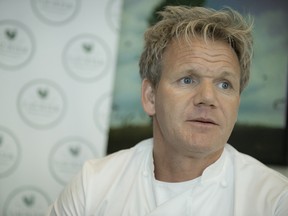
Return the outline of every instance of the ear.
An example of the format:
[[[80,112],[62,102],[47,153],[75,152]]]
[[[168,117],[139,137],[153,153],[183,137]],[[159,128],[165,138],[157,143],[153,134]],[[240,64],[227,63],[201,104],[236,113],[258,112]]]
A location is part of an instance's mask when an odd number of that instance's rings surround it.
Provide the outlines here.
[[[142,105],[144,110],[150,117],[154,115],[155,113],[155,90],[150,81],[146,79],[145,78],[142,82],[142,88],[141,97]]]

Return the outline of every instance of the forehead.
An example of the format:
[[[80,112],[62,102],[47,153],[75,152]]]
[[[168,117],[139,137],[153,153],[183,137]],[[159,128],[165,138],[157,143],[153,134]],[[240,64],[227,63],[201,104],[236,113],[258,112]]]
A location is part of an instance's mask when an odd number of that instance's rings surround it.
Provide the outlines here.
[[[227,42],[219,40],[214,40],[209,39],[205,40],[200,38],[189,38],[189,40],[182,37],[182,38],[175,39],[171,41],[164,53],[163,59],[165,64],[172,66],[171,64],[181,65],[182,64],[197,63],[201,64],[208,65],[215,67],[218,65],[230,67],[240,70],[240,66],[238,58],[235,52],[231,46]]]

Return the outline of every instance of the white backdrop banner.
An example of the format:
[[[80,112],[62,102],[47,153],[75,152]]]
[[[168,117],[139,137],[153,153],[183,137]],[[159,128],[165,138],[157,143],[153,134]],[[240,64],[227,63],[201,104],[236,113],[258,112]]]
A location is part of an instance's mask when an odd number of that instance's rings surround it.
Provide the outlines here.
[[[55,199],[64,186],[79,170],[87,159],[104,156],[106,152],[109,118],[111,108],[117,51],[118,34],[122,4],[122,0],[23,0],[0,0],[0,132],[0,215],[7,216],[27,216],[44,215],[48,205]]]

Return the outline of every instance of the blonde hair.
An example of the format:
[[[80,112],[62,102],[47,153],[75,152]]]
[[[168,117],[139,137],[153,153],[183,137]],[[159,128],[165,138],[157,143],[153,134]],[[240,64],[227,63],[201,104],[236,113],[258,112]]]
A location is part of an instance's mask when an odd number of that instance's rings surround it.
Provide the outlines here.
[[[245,88],[249,80],[252,55],[253,48],[252,29],[253,24],[251,19],[247,20],[238,12],[230,8],[224,8],[218,11],[213,9],[198,7],[174,6],[167,6],[164,11],[159,12],[160,16],[163,16],[161,20],[145,32],[145,46],[139,62],[141,79],[147,78],[155,88],[161,79],[161,67],[163,55],[165,49],[173,39],[183,37],[189,41],[190,36],[199,37],[205,39],[220,40],[227,41],[234,50],[237,55],[241,69],[240,84],[240,93]]]

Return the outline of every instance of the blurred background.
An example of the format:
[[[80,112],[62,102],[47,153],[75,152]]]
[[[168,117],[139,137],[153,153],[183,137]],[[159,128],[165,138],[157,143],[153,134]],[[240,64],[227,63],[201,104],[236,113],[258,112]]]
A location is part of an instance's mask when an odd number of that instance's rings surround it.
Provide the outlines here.
[[[141,83],[139,75],[138,62],[143,46],[143,34],[146,28],[157,21],[157,12],[167,5],[178,4],[211,7],[217,9],[228,5],[244,14],[250,14],[254,17],[255,27],[253,34],[255,38],[255,50],[249,87],[243,92],[238,122],[229,142],[241,151],[251,155],[278,171],[288,176],[287,86],[288,51],[287,2],[279,0],[264,0],[260,3],[247,0],[221,0],[217,1],[207,0],[174,1],[156,0],[110,0],[100,1],[78,0],[0,0],[0,183],[0,215],[44,215],[48,205],[55,199],[64,186],[76,174],[87,159],[101,157],[121,149],[134,146],[138,141],[152,136],[151,122],[142,109],[140,101],[140,93]]]

